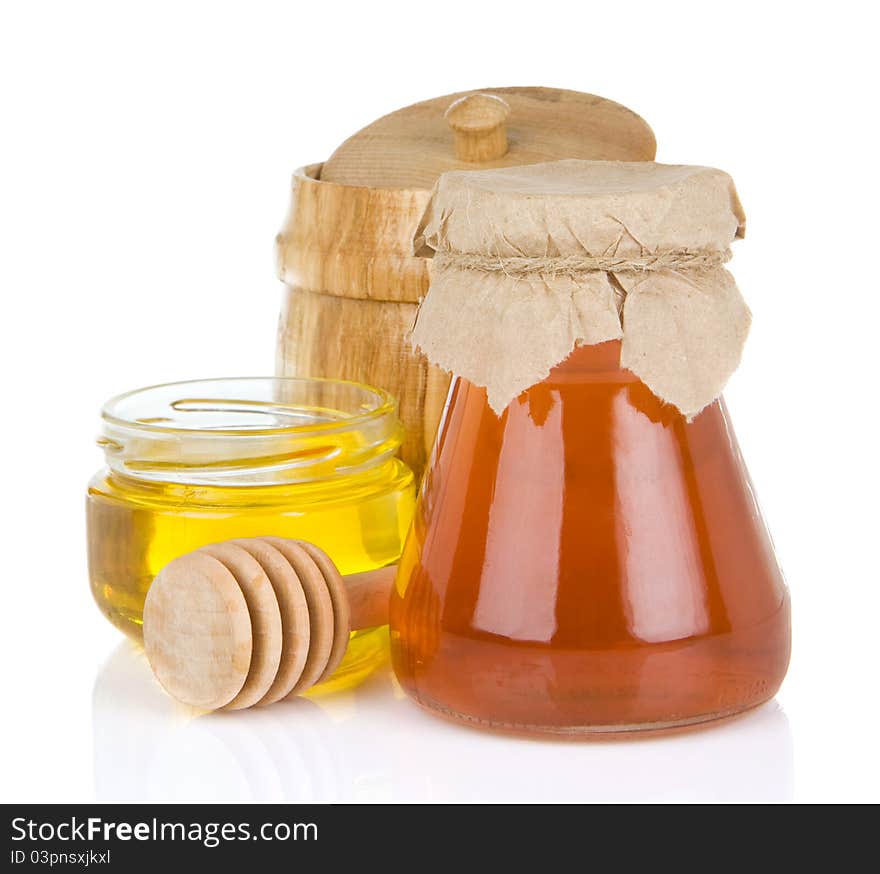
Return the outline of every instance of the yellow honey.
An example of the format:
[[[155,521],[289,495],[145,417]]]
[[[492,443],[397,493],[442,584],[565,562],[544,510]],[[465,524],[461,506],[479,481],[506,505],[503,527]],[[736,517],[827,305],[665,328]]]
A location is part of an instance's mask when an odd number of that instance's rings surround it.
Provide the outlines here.
[[[375,569],[397,561],[414,508],[414,474],[395,456],[403,434],[392,398],[380,391],[354,383],[330,380],[257,378],[201,381],[153,387],[117,397],[104,406],[102,439],[107,465],[89,484],[87,503],[89,570],[93,596],[108,620],[133,638],[140,638],[144,597],[153,578],[168,561],[207,544],[234,538],[272,535],[311,541],[328,553],[343,574]],[[355,684],[385,657],[387,628],[355,631],[340,668],[318,691]]]

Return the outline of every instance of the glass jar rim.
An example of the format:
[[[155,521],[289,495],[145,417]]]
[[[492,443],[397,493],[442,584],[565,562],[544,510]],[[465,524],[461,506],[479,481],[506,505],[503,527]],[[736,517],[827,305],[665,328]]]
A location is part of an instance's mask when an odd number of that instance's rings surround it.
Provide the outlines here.
[[[326,422],[268,428],[211,428],[209,434],[216,436],[250,436],[292,433],[303,433],[314,430],[324,431],[351,427],[389,415],[396,415],[398,405],[392,395],[382,389],[354,381],[328,378],[304,377],[249,376],[209,378],[160,383],[117,394],[104,403],[101,410],[102,420],[110,425],[167,434],[177,433],[189,436],[208,432],[204,429],[191,427],[177,427],[153,420],[136,419],[120,415],[116,412],[125,402],[144,398],[153,393],[180,389],[206,387],[216,383],[251,385],[255,386],[262,383],[293,387],[314,385],[337,386],[346,386],[376,400],[375,406],[357,414]],[[253,403],[245,398],[212,399],[213,400]],[[274,401],[278,408],[286,405],[280,401]],[[257,411],[252,406],[250,412]]]
[[[403,436],[395,399],[383,390],[352,381],[297,377],[235,377],[166,383],[130,391],[111,398],[102,408],[103,430],[98,442],[104,449],[107,463],[112,472],[142,480],[191,485],[277,485],[328,480],[374,468],[395,455]]]

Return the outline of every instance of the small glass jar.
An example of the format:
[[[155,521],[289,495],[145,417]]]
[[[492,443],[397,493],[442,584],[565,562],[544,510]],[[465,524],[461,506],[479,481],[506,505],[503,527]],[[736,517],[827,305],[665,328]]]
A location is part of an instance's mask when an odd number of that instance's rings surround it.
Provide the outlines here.
[[[375,569],[397,561],[412,514],[415,490],[413,473],[396,457],[403,433],[393,398],[382,391],[352,382],[312,379],[240,378],[186,382],[150,387],[115,397],[104,406],[101,444],[108,464],[89,483],[87,502],[88,557],[91,588],[96,601],[108,620],[133,638],[140,639],[144,597],[153,578],[171,559],[208,544],[232,538],[273,535],[310,541],[326,551],[343,574]],[[329,682],[334,688],[355,683],[385,656],[385,627],[355,631],[344,660]]]

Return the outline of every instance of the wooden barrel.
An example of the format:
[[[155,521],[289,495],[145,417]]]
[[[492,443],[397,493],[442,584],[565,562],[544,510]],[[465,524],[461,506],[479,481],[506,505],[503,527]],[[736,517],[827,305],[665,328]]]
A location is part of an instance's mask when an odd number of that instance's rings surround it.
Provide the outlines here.
[[[279,274],[286,284],[278,333],[277,371],[280,375],[329,376],[380,386],[395,395],[407,431],[401,457],[418,473],[423,469],[447,392],[449,377],[410,350],[407,338],[421,298],[428,288],[428,261],[412,256],[412,236],[428,200],[429,190],[390,189],[346,186],[320,180],[321,165],[311,165],[295,172],[290,214],[284,231],[278,236]]]
[[[616,160],[652,160],[656,144],[650,128],[639,116],[622,106],[594,95],[544,88],[499,88],[449,95],[416,104],[379,119],[342,144],[326,163],[303,167],[293,175],[291,207],[276,243],[278,274],[286,286],[279,325],[276,372],[280,375],[343,378],[381,387],[396,396],[407,435],[400,454],[419,477],[425,466],[445,401],[450,377],[410,350],[409,335],[420,301],[429,285],[428,262],[413,255],[412,238],[437,177],[446,170],[518,165],[571,157]]]

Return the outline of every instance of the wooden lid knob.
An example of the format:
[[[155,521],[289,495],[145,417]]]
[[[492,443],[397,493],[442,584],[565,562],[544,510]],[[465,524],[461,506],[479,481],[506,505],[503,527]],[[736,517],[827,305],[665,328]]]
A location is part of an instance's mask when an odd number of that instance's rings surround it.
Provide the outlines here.
[[[504,156],[508,149],[506,122],[510,112],[510,105],[501,98],[491,94],[479,93],[465,96],[452,103],[446,111],[445,116],[454,133],[455,152],[458,159],[470,162],[484,162],[498,159]]]
[[[376,188],[406,191],[404,199],[421,190],[430,191],[442,172],[475,167],[519,166],[568,158],[633,161],[654,159],[656,146],[653,134],[646,122],[626,107],[594,95],[561,89],[534,87],[493,87],[449,94],[405,107],[372,122],[340,145],[319,170],[319,180],[355,188]],[[331,222],[325,231],[332,236],[337,231]],[[382,208],[392,209],[394,202],[382,203]]]

